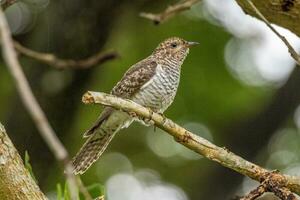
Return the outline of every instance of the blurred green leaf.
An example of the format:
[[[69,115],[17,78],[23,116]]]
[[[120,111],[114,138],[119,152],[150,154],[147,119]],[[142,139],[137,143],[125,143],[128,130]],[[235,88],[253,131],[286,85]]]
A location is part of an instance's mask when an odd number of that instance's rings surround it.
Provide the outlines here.
[[[71,196],[69,190],[68,184],[66,181],[64,185],[64,190],[62,190],[62,187],[60,183],[58,183],[56,184],[57,194],[57,200],[71,200]]]
[[[30,157],[27,151],[25,151],[25,155],[24,162],[25,167],[29,172],[31,176],[34,180],[37,184],[38,182],[35,176],[34,175],[31,164],[30,163]]]
[[[60,183],[57,183],[56,187],[57,189],[57,200],[63,200],[62,188]]]
[[[68,186],[67,182],[65,182],[64,193],[64,200],[71,200]]]

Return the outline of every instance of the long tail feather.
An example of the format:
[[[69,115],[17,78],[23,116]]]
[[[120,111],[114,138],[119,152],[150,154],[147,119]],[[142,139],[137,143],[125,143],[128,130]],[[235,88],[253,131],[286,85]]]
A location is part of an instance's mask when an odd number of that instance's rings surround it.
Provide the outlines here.
[[[82,174],[99,158],[106,148],[112,139],[115,134],[115,132],[109,132],[101,133],[97,132],[90,136],[90,137],[85,143],[75,157],[74,156],[73,162],[74,170],[74,174]]]
[[[87,133],[86,136],[88,139],[74,158],[73,161],[74,170],[74,174],[82,174],[99,158],[106,148],[114,136],[120,129],[128,127],[131,123],[133,119],[127,114],[120,111],[116,111],[112,112],[108,108],[101,116],[97,122]]]

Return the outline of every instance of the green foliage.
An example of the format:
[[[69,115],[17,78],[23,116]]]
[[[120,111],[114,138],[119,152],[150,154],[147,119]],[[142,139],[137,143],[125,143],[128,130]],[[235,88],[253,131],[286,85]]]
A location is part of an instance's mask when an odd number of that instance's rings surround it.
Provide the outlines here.
[[[64,193],[64,200],[71,200],[71,198],[68,186],[67,182],[65,182]]]
[[[93,199],[97,199],[101,200],[105,194],[104,192],[105,190],[104,191],[104,186],[100,184],[96,183],[94,184],[93,184],[87,187],[87,189],[89,193],[92,197]],[[83,194],[80,193],[80,199],[83,200],[84,200],[84,198]]]
[[[64,190],[62,190],[62,187],[60,183],[58,183],[56,184],[57,196],[57,200],[71,200],[71,196],[70,195],[68,185],[66,181],[64,185]]]
[[[96,183],[91,185],[86,188],[88,192],[92,197],[94,199],[102,200],[104,196],[104,186],[100,184]],[[63,191],[60,183],[58,183],[56,184],[57,200],[71,200],[71,197],[69,191],[68,184],[66,183],[65,182],[64,189]],[[81,200],[85,200],[84,195],[81,193],[79,193],[79,199]]]
[[[60,183],[57,183],[56,187],[57,193],[57,200],[63,200],[63,195],[62,188]]]
[[[37,184],[38,182],[33,172],[32,167],[30,163],[30,157],[27,151],[25,151],[25,155],[24,162],[25,167],[29,172],[31,176],[34,180]]]

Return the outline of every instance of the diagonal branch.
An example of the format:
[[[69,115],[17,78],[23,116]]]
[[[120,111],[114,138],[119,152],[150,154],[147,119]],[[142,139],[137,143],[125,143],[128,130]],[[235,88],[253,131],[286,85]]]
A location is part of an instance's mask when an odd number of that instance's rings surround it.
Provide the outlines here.
[[[88,92],[83,96],[82,101],[87,104],[91,104],[95,103],[113,107],[116,109],[122,110],[129,113],[132,112],[145,119],[150,119],[154,122],[156,126],[164,130],[169,134],[174,137],[175,140],[191,150],[195,151],[197,153],[202,155],[208,159],[217,162],[223,166],[231,169],[239,173],[258,181],[264,180],[268,177],[271,172],[266,169],[261,167],[242,158],[229,151],[228,149],[219,147],[205,139],[194,134],[183,128],[175,123],[171,120],[166,118],[159,114],[155,113],[144,107],[132,101],[119,98],[112,95],[96,92]],[[285,187],[294,192],[300,195],[300,177],[295,176],[291,176],[278,173],[276,177],[278,180],[280,177],[280,186]]]
[[[77,199],[77,185],[75,177],[72,173],[73,169],[68,157],[68,153],[50,125],[43,111],[39,105],[33,94],[19,62],[18,63],[17,55],[15,51],[13,46],[13,42],[3,10],[0,7],[0,30],[2,50],[4,60],[9,70],[12,75],[21,98],[26,108],[31,116],[41,135],[58,161],[62,162],[64,166],[66,173],[66,177],[69,183],[70,187],[70,191],[72,199]]]
[[[120,56],[115,51],[111,50],[104,52],[99,52],[86,59],[81,60],[63,59],[59,58],[52,54],[48,53],[43,53],[35,51],[23,46],[19,43],[15,41],[14,42],[14,46],[17,51],[22,54],[26,56],[47,64],[55,68],[60,69],[86,69],[94,66],[97,65],[103,64],[104,62],[109,61],[118,57]]]
[[[140,16],[147,19],[152,20],[155,24],[159,24],[164,22],[168,20],[169,18],[173,17],[179,13],[180,13],[191,8],[193,5],[201,1],[199,0],[183,0],[183,1],[173,5],[168,6],[163,12],[154,14],[155,13],[146,13],[144,12],[140,13]]]

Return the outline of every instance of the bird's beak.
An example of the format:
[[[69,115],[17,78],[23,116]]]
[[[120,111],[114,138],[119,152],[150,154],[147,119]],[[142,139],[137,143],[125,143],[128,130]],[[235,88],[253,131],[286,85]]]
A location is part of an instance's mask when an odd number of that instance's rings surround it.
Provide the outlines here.
[[[187,42],[187,47],[190,47],[195,46],[199,44],[198,42],[193,42],[189,41],[191,42]]]

